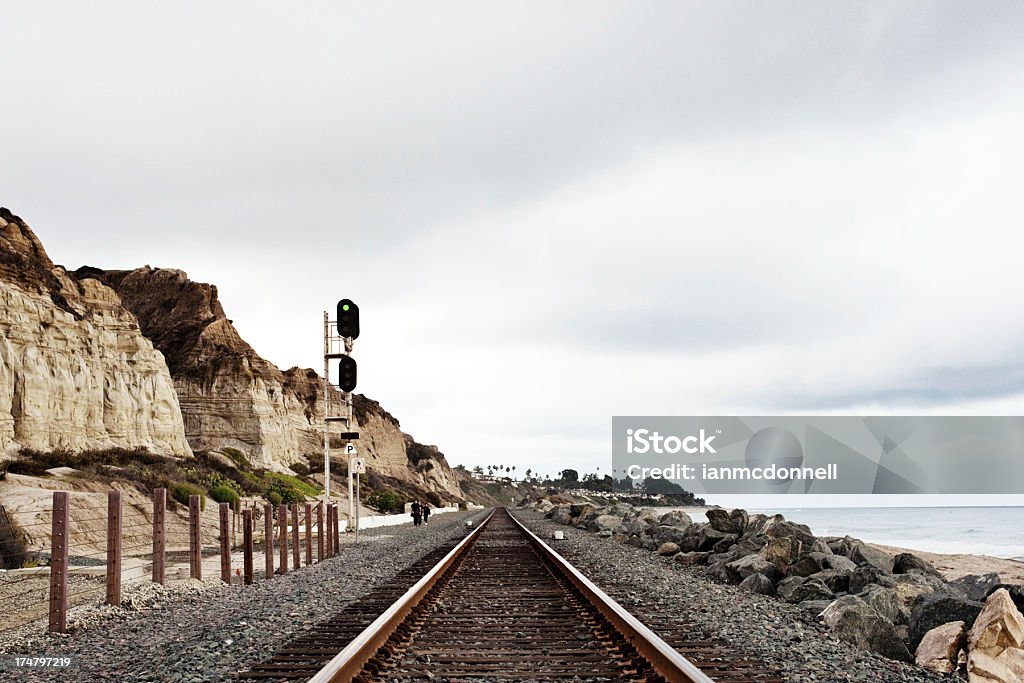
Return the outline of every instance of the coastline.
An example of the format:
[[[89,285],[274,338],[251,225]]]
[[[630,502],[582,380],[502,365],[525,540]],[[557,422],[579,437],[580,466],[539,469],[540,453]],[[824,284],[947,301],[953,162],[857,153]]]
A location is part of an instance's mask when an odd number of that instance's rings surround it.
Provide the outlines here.
[[[924,559],[933,564],[942,574],[947,581],[952,581],[969,574],[980,575],[991,573],[998,574],[1004,583],[1024,584],[1024,562],[1018,560],[1003,558],[980,554],[960,553],[943,553],[920,550],[909,546],[884,544],[867,542],[872,547],[877,548],[892,556],[908,552]],[[688,506],[670,508],[686,512],[694,522],[706,521],[706,512],[714,506]],[[793,510],[781,510],[781,514],[790,520]],[[800,523],[799,515],[793,515],[792,521]]]
[[[1024,562],[1010,559],[998,558],[984,555],[962,554],[946,554],[921,551],[916,549],[869,543],[869,545],[894,556],[900,553],[909,552],[933,564],[948,582],[970,574],[980,575],[990,573],[997,573],[1004,583],[1024,584]]]

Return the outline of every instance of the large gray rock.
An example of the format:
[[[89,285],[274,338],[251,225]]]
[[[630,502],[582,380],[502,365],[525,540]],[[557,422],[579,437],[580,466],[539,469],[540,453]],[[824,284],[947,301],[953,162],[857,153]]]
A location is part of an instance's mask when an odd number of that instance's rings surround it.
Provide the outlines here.
[[[744,579],[755,573],[763,574],[766,578],[772,579],[778,576],[779,572],[777,567],[771,563],[756,555],[748,555],[737,560],[727,563],[726,568],[732,583],[739,583]]]
[[[939,591],[948,591],[945,583],[940,579],[925,575],[913,573],[909,574],[895,575],[895,584],[892,588],[896,591],[902,602],[908,609],[912,609],[922,596]]]
[[[586,522],[586,526],[589,531],[596,532],[601,532],[606,531],[613,532],[621,528],[622,532],[626,529],[622,526],[622,521],[620,517],[608,514],[603,514],[595,517]]]
[[[559,524],[566,525],[571,524],[572,520],[571,509],[567,506],[559,506],[554,512],[551,517],[552,521]]]
[[[955,621],[937,627],[927,632],[915,652],[915,660],[918,665],[935,673],[952,673],[957,669],[959,654],[965,644],[966,631],[964,621]]]
[[[748,576],[739,584],[739,588],[757,594],[769,595],[773,592],[774,588],[771,580],[761,573],[753,573]]]
[[[793,589],[785,600],[791,603],[798,603],[810,600],[826,600],[834,597],[834,593],[822,581],[815,579],[808,579]]]
[[[851,572],[857,568],[857,564],[845,556],[836,554],[828,555],[825,563],[827,568]]]
[[[788,572],[791,565],[796,562],[799,554],[800,543],[798,540],[787,538],[774,538],[769,540],[760,552],[761,557],[775,565],[784,573]]]
[[[686,534],[686,529],[681,527],[660,524],[649,532],[650,537],[659,545],[666,542],[671,542],[683,547]]]
[[[748,520],[748,516],[745,510],[739,509],[728,511],[721,509],[714,508],[707,510],[706,514],[710,527],[723,533],[740,535],[745,532]]]
[[[784,538],[791,539],[799,543],[797,550],[798,554],[804,550],[810,550],[814,544],[815,538],[808,526],[784,520],[770,520],[764,527],[763,532],[769,539],[777,539]]]
[[[966,624],[973,624],[983,608],[983,603],[966,599],[962,595],[950,593],[935,593],[922,596],[911,612],[909,623],[908,637],[911,647],[916,649],[926,632],[938,626],[955,621],[962,621]]]
[[[684,528],[689,526],[693,523],[691,518],[684,512],[680,510],[673,510],[662,515],[659,519],[659,524],[664,525]]]
[[[803,577],[797,577],[788,577],[780,581],[776,586],[776,593],[780,599],[788,600],[789,598],[796,589],[807,580]]]
[[[1001,581],[999,575],[994,573],[990,573],[982,575],[974,575],[970,574],[949,582],[949,586],[953,589],[961,593],[970,600],[979,601],[984,601],[988,596],[992,592],[998,587]]]
[[[834,569],[827,569],[811,575],[807,578],[817,579],[826,585],[833,593],[848,592],[851,572],[850,571]]]
[[[893,624],[880,615],[857,596],[845,596],[838,599],[828,606],[821,615],[824,622],[837,637],[856,646],[895,660],[910,662],[913,658],[901,639],[897,630]]]
[[[768,519],[768,516],[758,513],[759,514],[748,515],[747,522],[745,526],[746,533],[760,533],[763,529]]]
[[[705,571],[706,575],[719,581],[727,583],[729,580],[729,575],[726,566],[727,562],[722,561],[709,563]]]
[[[605,514],[611,514],[624,519],[632,516],[636,514],[637,509],[631,505],[624,503],[617,503],[610,506],[605,510]]]
[[[673,556],[679,553],[679,547],[676,543],[670,542],[666,542],[657,547],[656,553],[661,556]]]
[[[892,572],[895,574],[901,574],[914,573],[932,576],[941,578],[941,575],[931,563],[911,553],[900,553],[894,557]]]
[[[674,556],[673,560],[687,566],[700,565],[704,565],[708,563],[708,559],[712,554],[708,552],[697,552],[681,552]]]
[[[883,551],[873,547],[860,541],[856,541],[850,549],[848,557],[860,566],[867,564],[887,573],[891,574],[893,567],[893,558]]]
[[[701,530],[698,544],[695,549],[701,551],[715,550],[717,552],[721,552],[717,547],[722,540],[735,542],[737,536],[718,531],[709,526]]]
[[[858,596],[881,615],[894,624],[905,624],[909,622],[910,611],[905,607],[901,598],[895,589],[872,584],[866,587]]]
[[[852,595],[860,592],[867,586],[873,584],[881,585],[887,587],[893,587],[896,583],[892,575],[869,564],[865,564],[858,567],[851,573],[849,591]]]
[[[796,562],[791,565],[787,571],[788,575],[803,576],[809,576],[822,571],[827,568],[826,559],[832,556],[816,552],[810,552],[800,556]]]

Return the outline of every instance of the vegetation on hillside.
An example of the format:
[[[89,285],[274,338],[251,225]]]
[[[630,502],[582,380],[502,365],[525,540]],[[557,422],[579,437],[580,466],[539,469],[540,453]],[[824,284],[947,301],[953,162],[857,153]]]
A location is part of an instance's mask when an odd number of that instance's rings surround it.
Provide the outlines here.
[[[225,448],[213,453],[197,453],[193,459],[156,455],[145,449],[118,449],[114,448],[76,453],[62,450],[47,452],[22,449],[17,460],[11,461],[6,468],[10,473],[37,476],[47,476],[47,470],[58,467],[68,467],[77,470],[82,477],[101,482],[125,481],[134,484],[143,494],[150,495],[155,488],[167,488],[169,493],[168,504],[172,509],[176,503],[187,504],[189,495],[208,495],[216,501],[238,505],[233,501],[244,496],[263,496],[271,503],[298,502],[319,496],[323,490],[308,476],[282,474],[253,466],[239,449]]]

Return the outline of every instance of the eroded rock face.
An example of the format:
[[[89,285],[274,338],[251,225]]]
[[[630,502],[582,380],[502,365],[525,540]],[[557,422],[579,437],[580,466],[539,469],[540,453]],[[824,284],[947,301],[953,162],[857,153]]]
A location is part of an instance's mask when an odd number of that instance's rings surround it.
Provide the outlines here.
[[[116,447],[127,448],[144,447],[156,453],[191,455],[174,386],[163,357],[143,335],[134,315],[124,308],[115,292],[98,281],[77,282],[49,259],[37,237],[25,223],[5,209],[0,209],[0,450],[16,445],[45,451],[60,449],[77,451]]]
[[[142,331],[165,356],[180,402],[186,437],[193,450],[210,450],[231,447],[241,451],[257,466],[284,471],[290,463],[305,462],[305,455],[323,453],[324,382],[313,369],[292,368],[284,371],[260,356],[239,334],[225,314],[214,285],[191,281],[183,271],[146,267],[128,271],[102,271],[91,267],[75,271],[82,283],[99,280],[115,288],[127,308],[137,316]],[[449,491],[454,497],[461,497],[458,480],[437,448],[418,444],[401,431],[398,421],[373,401],[359,394],[354,396],[354,414],[360,434],[359,451],[373,472],[415,482],[429,489]],[[329,386],[328,395],[335,413],[340,413],[341,393]]]

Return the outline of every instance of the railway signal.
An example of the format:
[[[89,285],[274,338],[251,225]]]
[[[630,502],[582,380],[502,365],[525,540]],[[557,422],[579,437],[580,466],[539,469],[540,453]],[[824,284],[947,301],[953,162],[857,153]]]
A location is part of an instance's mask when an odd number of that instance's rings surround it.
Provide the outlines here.
[[[347,355],[341,358],[339,364],[339,388],[345,392],[350,392],[355,389],[357,382],[357,365],[355,359]]]
[[[339,301],[337,305],[337,327],[339,335],[344,338],[354,339],[359,337],[360,330],[359,325],[359,307],[350,299],[345,298]]]

